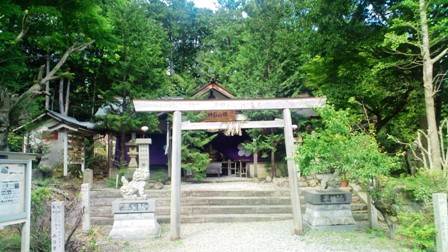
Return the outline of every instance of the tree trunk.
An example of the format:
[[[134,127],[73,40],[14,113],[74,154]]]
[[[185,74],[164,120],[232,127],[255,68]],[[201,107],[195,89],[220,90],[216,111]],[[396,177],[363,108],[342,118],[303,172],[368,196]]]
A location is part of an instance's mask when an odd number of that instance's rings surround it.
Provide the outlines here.
[[[437,126],[434,97],[436,93],[433,82],[433,69],[434,61],[431,57],[429,37],[429,32],[426,8],[425,0],[419,0],[421,29],[422,33],[422,48],[421,48],[423,56],[423,81],[424,87],[426,116],[428,125],[428,135],[430,154],[430,164],[431,170],[436,171],[441,171],[441,152]]]
[[[10,97],[7,91],[5,90],[1,90],[0,88],[0,151],[9,151],[8,143],[8,139],[9,119],[10,104],[11,102]]]
[[[173,53],[174,49],[171,49],[170,52],[170,57],[169,74],[171,78],[174,74],[174,70]]]
[[[62,114],[64,114],[64,91],[63,93],[64,89],[64,79],[62,78],[60,79],[59,88],[59,112]]]
[[[47,51],[46,64],[46,74],[47,76],[50,71],[50,53],[51,52]],[[45,109],[50,109],[50,96],[47,95],[45,98]],[[45,84],[45,92],[48,93],[49,93],[50,89],[49,86],[49,82],[48,80]]]
[[[65,99],[65,106],[64,113],[62,114],[67,115],[68,115],[69,110],[69,106],[70,100],[69,101],[70,94],[70,90],[71,82],[69,78],[67,81],[67,85]]]

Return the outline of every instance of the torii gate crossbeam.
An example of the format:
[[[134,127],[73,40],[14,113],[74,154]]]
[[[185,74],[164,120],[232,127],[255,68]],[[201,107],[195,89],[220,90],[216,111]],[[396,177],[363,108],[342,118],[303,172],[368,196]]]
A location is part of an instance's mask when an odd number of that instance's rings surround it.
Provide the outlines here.
[[[283,120],[264,121],[258,122],[250,121],[241,123],[241,128],[273,128],[282,127],[284,128],[287,162],[293,214],[293,227],[296,234],[303,234],[303,228],[296,166],[294,162],[294,146],[293,139],[291,114],[290,109],[310,109],[321,107],[325,104],[325,98],[286,98],[282,99],[261,99],[239,100],[134,100],[134,107],[137,112],[173,112],[172,143],[172,152],[171,197],[170,226],[171,240],[175,240],[180,239],[180,186],[181,164],[181,130],[187,130],[210,129],[225,129],[226,123],[206,122],[198,123],[182,122],[182,111],[203,111],[226,110],[250,110],[283,109]]]

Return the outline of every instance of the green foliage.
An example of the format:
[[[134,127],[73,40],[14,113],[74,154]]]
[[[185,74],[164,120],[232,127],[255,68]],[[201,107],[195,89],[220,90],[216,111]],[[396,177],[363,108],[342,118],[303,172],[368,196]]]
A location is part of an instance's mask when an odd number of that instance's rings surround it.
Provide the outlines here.
[[[166,74],[166,59],[168,47],[166,34],[163,30],[161,24],[149,17],[148,4],[142,1],[106,1],[104,8],[105,14],[113,25],[113,44],[105,50],[102,56],[102,65],[99,75],[102,81],[98,85],[98,91],[104,99],[102,100],[103,108],[105,113],[97,119],[102,122],[100,128],[106,131],[115,133],[119,136],[120,144],[120,162],[124,157],[126,136],[133,132],[140,132],[141,126],[148,126],[151,132],[157,131],[158,120],[156,114],[140,113],[135,113],[132,103],[134,99],[154,98],[166,95],[169,89]]]
[[[23,137],[18,135],[14,133],[9,133],[8,136],[8,142],[10,150],[10,151],[15,152],[22,152],[22,147]]]
[[[97,155],[89,158],[88,159],[86,163],[88,168],[93,170],[93,174],[97,177],[107,176],[109,168],[107,162],[107,157],[102,155]]]
[[[368,184],[370,180],[381,174],[387,174],[398,167],[397,159],[381,151],[374,137],[362,130],[359,126],[361,121],[359,117],[354,114],[349,110],[342,110],[336,111],[331,105],[318,110],[318,114],[321,116],[322,124],[322,128],[317,128],[315,132],[305,135],[302,145],[298,147],[295,157],[297,162],[300,166],[300,170],[303,174],[308,175],[312,172],[329,172],[338,169],[341,175],[347,177],[352,181]]]
[[[161,171],[158,172],[157,171],[153,177],[154,180],[159,181],[166,181],[164,180],[168,179],[168,177],[166,173]]]
[[[393,132],[400,139],[411,137],[420,125],[416,123],[424,115],[423,94],[421,88],[421,70],[413,64],[404,64],[404,53],[391,54],[389,49],[383,43],[385,36],[391,28],[389,22],[392,16],[407,16],[409,12],[396,8],[402,1],[391,3],[384,1],[359,1],[337,0],[330,2],[323,0],[309,0],[298,4],[300,10],[307,10],[299,13],[301,22],[299,22],[303,43],[301,47],[307,59],[300,69],[304,85],[311,90],[314,95],[326,96],[327,100],[339,108],[352,108],[359,109],[361,104],[366,115],[374,126],[377,135],[375,137],[388,152],[395,152],[402,147],[384,136]],[[419,54],[414,50],[409,50],[410,55]],[[356,103],[346,102],[352,98]],[[404,32],[414,30],[408,27]]]
[[[181,146],[182,156],[181,158],[182,162],[182,168],[188,171],[192,171],[194,178],[198,180],[202,180],[206,176],[205,172],[209,163],[210,163],[210,159],[207,152],[204,153],[204,147],[212,141],[216,136],[216,134],[210,135],[204,131],[187,131],[182,133],[182,148]]]
[[[12,226],[8,226],[4,229],[0,231],[0,251],[20,251],[21,247],[21,236],[19,231],[18,233],[18,227]]]
[[[397,215],[398,213],[398,209],[391,206],[395,205],[404,205],[419,204],[425,207],[429,206],[432,201],[432,193],[448,192],[448,180],[438,173],[432,173],[427,170],[421,169],[414,176],[402,175],[399,177],[391,177],[381,176],[378,182],[380,188],[376,188],[376,190],[372,191],[372,195],[386,207],[392,214]]]
[[[53,166],[52,173],[52,177],[55,178],[63,178],[63,174],[64,170],[63,164],[64,163],[61,162],[57,163],[57,164]]]
[[[256,129],[250,129],[246,131],[250,137],[254,141],[248,142],[242,144],[244,148],[252,152],[252,153],[257,152],[264,158],[268,157],[269,152],[275,152],[277,149],[277,145],[283,138],[283,134],[276,134],[272,132],[268,133],[262,131],[264,130]]]
[[[435,240],[436,230],[434,224],[433,214],[427,212],[423,213],[419,212],[403,212],[398,215],[400,226],[397,231],[397,235],[396,239],[400,240],[404,244],[412,247],[414,251],[432,251],[435,246]]]
[[[93,228],[90,228],[88,231],[87,235],[88,239],[87,242],[84,243],[80,251],[85,252],[99,252],[99,247],[98,249],[97,241],[99,234],[97,230]]]
[[[33,188],[31,196],[31,200],[32,212],[36,215],[33,215],[33,218],[40,218],[40,217],[43,212],[42,206],[48,201],[51,195],[51,191],[47,188],[43,187],[36,187],[38,188]]]
[[[30,248],[32,248],[32,251],[47,251],[51,250],[51,242],[49,222],[48,218],[49,218],[50,207],[49,206],[50,202],[50,198],[52,194],[48,188],[35,185],[32,187],[31,200],[31,243]]]
[[[389,214],[398,217],[398,225],[395,238],[417,251],[430,251],[434,248],[435,234],[433,214],[432,197],[432,193],[448,193],[448,187],[447,179],[440,173],[433,173],[425,169],[421,169],[414,176],[402,175],[396,178],[392,177],[380,176],[376,183],[376,187],[370,192],[375,201],[375,205]]]

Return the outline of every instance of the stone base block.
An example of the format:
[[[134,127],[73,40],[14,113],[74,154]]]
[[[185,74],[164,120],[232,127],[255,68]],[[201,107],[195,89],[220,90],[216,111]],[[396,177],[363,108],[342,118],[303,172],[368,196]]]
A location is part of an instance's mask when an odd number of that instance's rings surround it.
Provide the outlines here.
[[[155,213],[123,213],[125,214],[116,213],[114,216],[114,223],[111,231],[109,235],[110,238],[115,239],[132,240],[145,239],[157,237],[160,235],[160,226],[157,222],[156,218]]]
[[[354,231],[359,230],[359,226],[357,224],[353,225],[340,225],[322,226],[312,226],[305,222],[304,225],[304,227],[312,230],[323,231]]]
[[[344,204],[322,205],[316,205],[307,203],[306,210],[304,217],[305,222],[312,226],[322,226],[345,225],[352,225],[356,224],[351,212],[351,208],[350,204]]]
[[[112,239],[134,240],[141,239],[153,238],[160,235],[160,226],[157,222],[155,211],[156,211],[156,200],[153,198],[144,200],[134,199],[129,200],[125,199],[115,200],[112,205],[112,211],[114,214],[114,221],[112,229],[109,235]]]

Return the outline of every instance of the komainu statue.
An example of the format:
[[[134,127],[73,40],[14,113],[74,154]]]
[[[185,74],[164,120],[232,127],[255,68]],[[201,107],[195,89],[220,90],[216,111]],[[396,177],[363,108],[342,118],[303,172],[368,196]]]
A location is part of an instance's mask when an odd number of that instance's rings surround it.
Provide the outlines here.
[[[142,198],[146,199],[147,197],[144,190],[145,187],[149,178],[150,174],[148,169],[139,168],[134,172],[133,176],[132,181],[129,182],[125,177],[122,177],[121,180],[123,184],[120,190],[124,198],[131,198],[133,199],[138,198]]]
[[[339,190],[340,182],[339,176],[340,172],[339,169],[336,169],[334,173],[325,179],[322,179],[321,184],[321,189],[318,191],[337,191]]]

